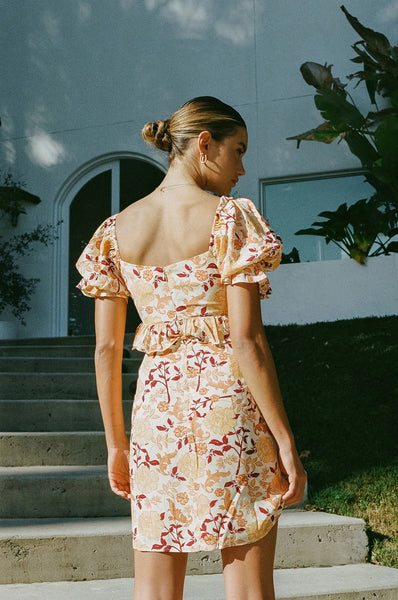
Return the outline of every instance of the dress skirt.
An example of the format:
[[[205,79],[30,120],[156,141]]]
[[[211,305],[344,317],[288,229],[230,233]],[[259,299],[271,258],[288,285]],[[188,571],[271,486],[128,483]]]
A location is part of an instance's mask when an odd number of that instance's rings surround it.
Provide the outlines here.
[[[282,508],[281,497],[289,486],[279,470],[276,444],[242,376],[229,343],[222,348],[215,345],[202,343],[196,339],[184,341],[166,353],[145,355],[140,369],[132,416],[131,441],[131,475],[133,544],[136,550],[178,552],[211,550],[254,542],[268,533],[280,515]]]

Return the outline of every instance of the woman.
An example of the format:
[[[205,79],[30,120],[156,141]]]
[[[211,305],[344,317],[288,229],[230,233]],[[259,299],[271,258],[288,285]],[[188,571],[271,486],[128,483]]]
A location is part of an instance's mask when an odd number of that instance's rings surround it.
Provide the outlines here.
[[[241,116],[233,108],[212,97],[198,97],[186,103],[167,120],[149,123],[143,129],[144,140],[169,153],[170,166],[160,188],[105,221],[97,230],[76,265],[83,277],[79,285],[84,294],[95,297],[96,350],[95,355],[97,384],[108,449],[108,471],[111,488],[116,494],[131,500],[135,570],[134,600],[181,600],[188,552],[221,548],[227,600],[274,600],[272,571],[276,538],[276,523],[283,507],[302,500],[306,478],[283,406],[273,360],[263,330],[259,300],[271,292],[265,271],[278,267],[282,250],[280,238],[273,232],[250,200],[229,198],[230,191],[245,172],[241,160],[247,149],[247,128]],[[126,436],[122,410],[121,368],[127,301],[131,295],[142,319],[132,346],[145,353],[139,374],[133,407],[131,444]]]

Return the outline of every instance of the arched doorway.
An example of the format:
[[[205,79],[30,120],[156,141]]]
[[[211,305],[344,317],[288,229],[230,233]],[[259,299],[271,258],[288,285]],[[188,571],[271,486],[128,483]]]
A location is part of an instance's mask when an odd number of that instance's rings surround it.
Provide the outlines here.
[[[54,335],[90,335],[94,333],[94,302],[75,288],[80,278],[75,266],[76,261],[96,228],[110,215],[120,212],[128,205],[151,192],[165,176],[163,166],[136,155],[130,155],[121,157],[99,157],[98,162],[84,167],[71,181],[66,183],[63,192],[58,197],[55,216],[57,220],[62,219],[61,232],[55,263],[56,287],[55,299],[57,306]],[[128,303],[127,332],[134,331],[140,320],[132,302]]]

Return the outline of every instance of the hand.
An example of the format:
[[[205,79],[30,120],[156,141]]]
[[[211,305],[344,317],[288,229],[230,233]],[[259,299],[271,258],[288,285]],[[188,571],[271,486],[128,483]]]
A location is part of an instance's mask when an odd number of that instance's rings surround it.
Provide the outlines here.
[[[110,447],[108,450],[108,476],[111,488],[114,493],[128,500],[131,498],[130,489],[129,453],[129,449],[125,447]]]
[[[306,473],[299,457],[296,448],[287,450],[281,449],[279,451],[279,455],[281,471],[288,481],[289,485],[289,489],[282,497],[285,507],[298,503],[303,499],[307,477]]]

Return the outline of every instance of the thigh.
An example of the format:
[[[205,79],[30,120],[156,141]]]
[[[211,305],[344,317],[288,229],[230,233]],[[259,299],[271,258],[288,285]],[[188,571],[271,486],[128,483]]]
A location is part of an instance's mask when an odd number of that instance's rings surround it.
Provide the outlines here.
[[[226,598],[226,600],[275,600],[273,580],[273,569],[277,531],[277,525],[276,523],[269,533],[258,541],[250,544],[222,549],[223,568]]]
[[[135,550],[134,555],[135,571],[133,600],[182,600],[185,575],[188,553],[172,553],[144,551]]]

